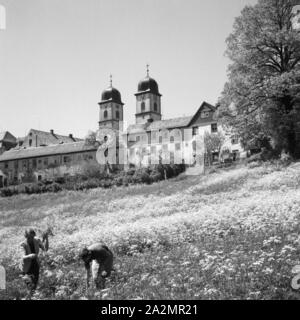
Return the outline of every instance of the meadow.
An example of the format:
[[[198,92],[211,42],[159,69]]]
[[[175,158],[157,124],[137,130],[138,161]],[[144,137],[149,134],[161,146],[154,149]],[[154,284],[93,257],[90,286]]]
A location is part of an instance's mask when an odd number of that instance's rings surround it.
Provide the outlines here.
[[[0,299],[26,299],[26,288],[20,276],[19,266],[21,253],[20,246],[26,227],[33,227],[41,231],[51,225],[55,235],[50,241],[50,251],[41,254],[41,273],[39,287],[32,299],[220,299],[300,299],[300,292],[291,288],[292,268],[300,264],[300,163],[294,163],[288,166],[268,163],[262,165],[254,164],[228,169],[221,169],[216,172],[202,176],[183,174],[173,179],[152,184],[81,191],[64,191],[54,194],[19,195],[8,198],[0,198],[0,262],[7,270],[7,290],[0,292]],[[83,247],[95,242],[102,242],[109,246],[115,255],[115,270],[106,284],[106,290],[97,291],[93,288],[87,290],[85,284],[85,270],[77,255]]]

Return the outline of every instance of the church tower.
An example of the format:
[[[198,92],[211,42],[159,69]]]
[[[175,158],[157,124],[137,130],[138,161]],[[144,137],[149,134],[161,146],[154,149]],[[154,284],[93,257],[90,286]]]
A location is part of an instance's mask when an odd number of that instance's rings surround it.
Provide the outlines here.
[[[149,65],[147,65],[147,75],[144,79],[139,82],[138,87],[138,92],[135,94],[136,98],[136,124],[140,124],[145,123],[149,121],[154,121],[161,120],[162,116],[161,115],[161,96],[162,96],[159,92],[158,86],[157,82],[153,79],[149,77]]]
[[[112,76],[110,76],[110,85],[107,89],[102,92],[101,101],[99,104],[100,108],[99,123],[99,129],[104,128],[111,128],[111,129],[123,131],[123,108],[124,104],[122,102],[120,93],[117,89],[112,86]]]

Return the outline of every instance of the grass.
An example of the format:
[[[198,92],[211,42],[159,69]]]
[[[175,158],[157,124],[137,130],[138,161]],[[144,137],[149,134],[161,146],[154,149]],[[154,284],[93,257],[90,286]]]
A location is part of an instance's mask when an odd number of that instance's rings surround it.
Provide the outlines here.
[[[0,299],[18,299],[26,297],[26,290],[17,270],[20,260],[19,245],[23,238],[24,229],[30,225],[41,231],[50,225],[54,228],[55,237],[50,239],[50,251],[42,256],[42,272],[39,287],[33,299],[298,299],[300,295],[290,287],[292,267],[300,263],[300,163],[295,163],[287,167],[269,164],[255,167],[241,167],[229,170],[222,170],[206,176],[181,176],[172,180],[150,185],[124,187],[109,189],[96,189],[83,192],[64,191],[57,194],[21,195],[10,198],[0,198],[0,263],[6,267],[8,280],[6,292],[0,292]],[[115,256],[115,269],[104,291],[86,290],[84,267],[77,257],[81,248],[94,242],[103,242],[111,248]]]

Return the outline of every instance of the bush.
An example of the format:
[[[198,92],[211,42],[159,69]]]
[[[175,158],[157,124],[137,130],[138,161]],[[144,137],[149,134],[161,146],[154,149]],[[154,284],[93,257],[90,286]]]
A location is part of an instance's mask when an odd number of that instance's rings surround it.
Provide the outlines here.
[[[62,190],[78,190],[76,191],[98,188],[110,188],[113,186],[127,186],[130,184],[149,184],[160,181],[165,179],[165,173],[168,178],[172,178],[178,175],[185,170],[185,166],[176,164],[168,165],[160,165],[162,164],[151,167],[137,169],[131,168],[127,171],[118,172],[114,174],[109,174],[105,172],[98,173],[94,176],[90,177],[86,174],[78,174],[74,176],[56,177],[54,181],[48,180],[35,183],[30,183],[7,187],[2,189],[0,195],[3,197],[8,197],[19,194],[38,194],[48,192],[56,193]],[[90,174],[93,170],[91,168]]]
[[[144,183],[149,184],[151,183],[150,174],[149,168],[141,168],[137,170],[136,171],[133,176],[132,179],[134,183]]]

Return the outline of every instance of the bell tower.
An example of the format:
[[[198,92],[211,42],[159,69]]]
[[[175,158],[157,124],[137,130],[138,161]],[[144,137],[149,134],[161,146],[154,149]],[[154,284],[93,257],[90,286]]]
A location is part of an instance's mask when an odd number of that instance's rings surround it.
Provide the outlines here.
[[[117,89],[112,86],[112,77],[110,74],[110,85],[107,89],[102,92],[101,100],[102,101],[98,103],[100,107],[99,120],[99,129],[104,128],[109,128],[121,131],[123,131],[123,108],[124,104],[121,99],[121,94]]]
[[[147,75],[144,79],[139,82],[138,87],[138,92],[135,94],[136,98],[136,123],[139,124],[145,123],[149,121],[154,121],[161,120],[162,117],[161,112],[161,99],[162,95],[159,92],[158,85],[156,81],[149,76],[149,65],[147,65]]]

